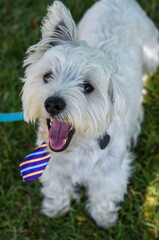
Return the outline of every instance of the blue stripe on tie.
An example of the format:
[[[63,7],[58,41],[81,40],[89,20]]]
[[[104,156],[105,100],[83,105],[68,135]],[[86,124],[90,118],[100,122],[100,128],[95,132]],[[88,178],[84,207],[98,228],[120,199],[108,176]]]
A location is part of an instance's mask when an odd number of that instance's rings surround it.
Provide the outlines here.
[[[48,162],[46,163],[45,163],[34,166],[29,167],[22,170],[21,169],[21,173],[25,172],[26,171],[40,167],[45,166],[49,163]]]
[[[42,152],[38,152],[32,153],[26,156],[25,159],[31,156],[42,154],[47,152],[45,151],[40,151]]]

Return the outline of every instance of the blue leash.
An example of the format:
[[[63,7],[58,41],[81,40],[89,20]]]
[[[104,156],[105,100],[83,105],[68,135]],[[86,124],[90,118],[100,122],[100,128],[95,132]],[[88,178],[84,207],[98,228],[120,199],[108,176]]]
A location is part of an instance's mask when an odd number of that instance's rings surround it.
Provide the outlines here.
[[[17,112],[15,113],[0,113],[0,122],[11,122],[24,120],[24,117],[23,112]]]

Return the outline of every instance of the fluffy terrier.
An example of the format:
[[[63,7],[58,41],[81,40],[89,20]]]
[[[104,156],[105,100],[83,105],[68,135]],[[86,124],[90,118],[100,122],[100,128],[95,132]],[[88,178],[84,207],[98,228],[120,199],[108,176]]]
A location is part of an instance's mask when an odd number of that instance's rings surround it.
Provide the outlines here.
[[[137,137],[140,131],[140,125],[143,117],[142,104],[142,77],[148,73],[152,74],[157,69],[159,62],[159,33],[154,24],[134,0],[100,0],[87,11],[77,27],[74,22],[69,11],[60,1],[56,1],[48,8],[48,12],[42,23],[42,39],[35,45],[29,48],[27,57],[24,62],[24,66],[26,66],[22,98],[25,121],[39,122],[39,130],[37,142],[39,146],[44,140],[48,146],[47,150],[51,152],[52,156],[40,180],[44,197],[43,204],[43,213],[50,217],[54,217],[58,214],[62,215],[69,211],[71,198],[79,198],[76,186],[81,185],[85,187],[88,198],[86,206],[87,210],[98,226],[110,227],[116,223],[119,205],[127,191],[128,180],[131,173],[131,163],[134,157],[130,151],[132,139],[136,144]]]

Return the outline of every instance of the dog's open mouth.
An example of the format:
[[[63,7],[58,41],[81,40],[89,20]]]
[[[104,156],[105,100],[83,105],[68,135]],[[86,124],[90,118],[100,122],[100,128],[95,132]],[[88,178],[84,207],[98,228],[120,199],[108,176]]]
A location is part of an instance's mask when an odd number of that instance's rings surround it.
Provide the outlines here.
[[[75,130],[69,123],[62,122],[57,120],[53,118],[50,118],[46,119],[46,120],[49,131],[49,145],[51,150],[56,152],[60,152],[65,150],[68,147],[71,140],[74,134]]]

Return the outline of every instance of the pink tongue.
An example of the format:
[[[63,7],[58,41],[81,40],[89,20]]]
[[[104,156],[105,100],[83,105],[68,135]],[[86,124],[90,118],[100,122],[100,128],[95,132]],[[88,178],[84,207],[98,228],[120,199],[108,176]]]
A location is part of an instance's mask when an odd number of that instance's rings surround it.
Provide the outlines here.
[[[68,134],[69,126],[68,122],[67,124],[63,122],[61,122],[57,120],[53,119],[52,127],[51,128],[49,133],[50,143],[51,148],[55,150],[59,150],[63,148],[68,138]]]

